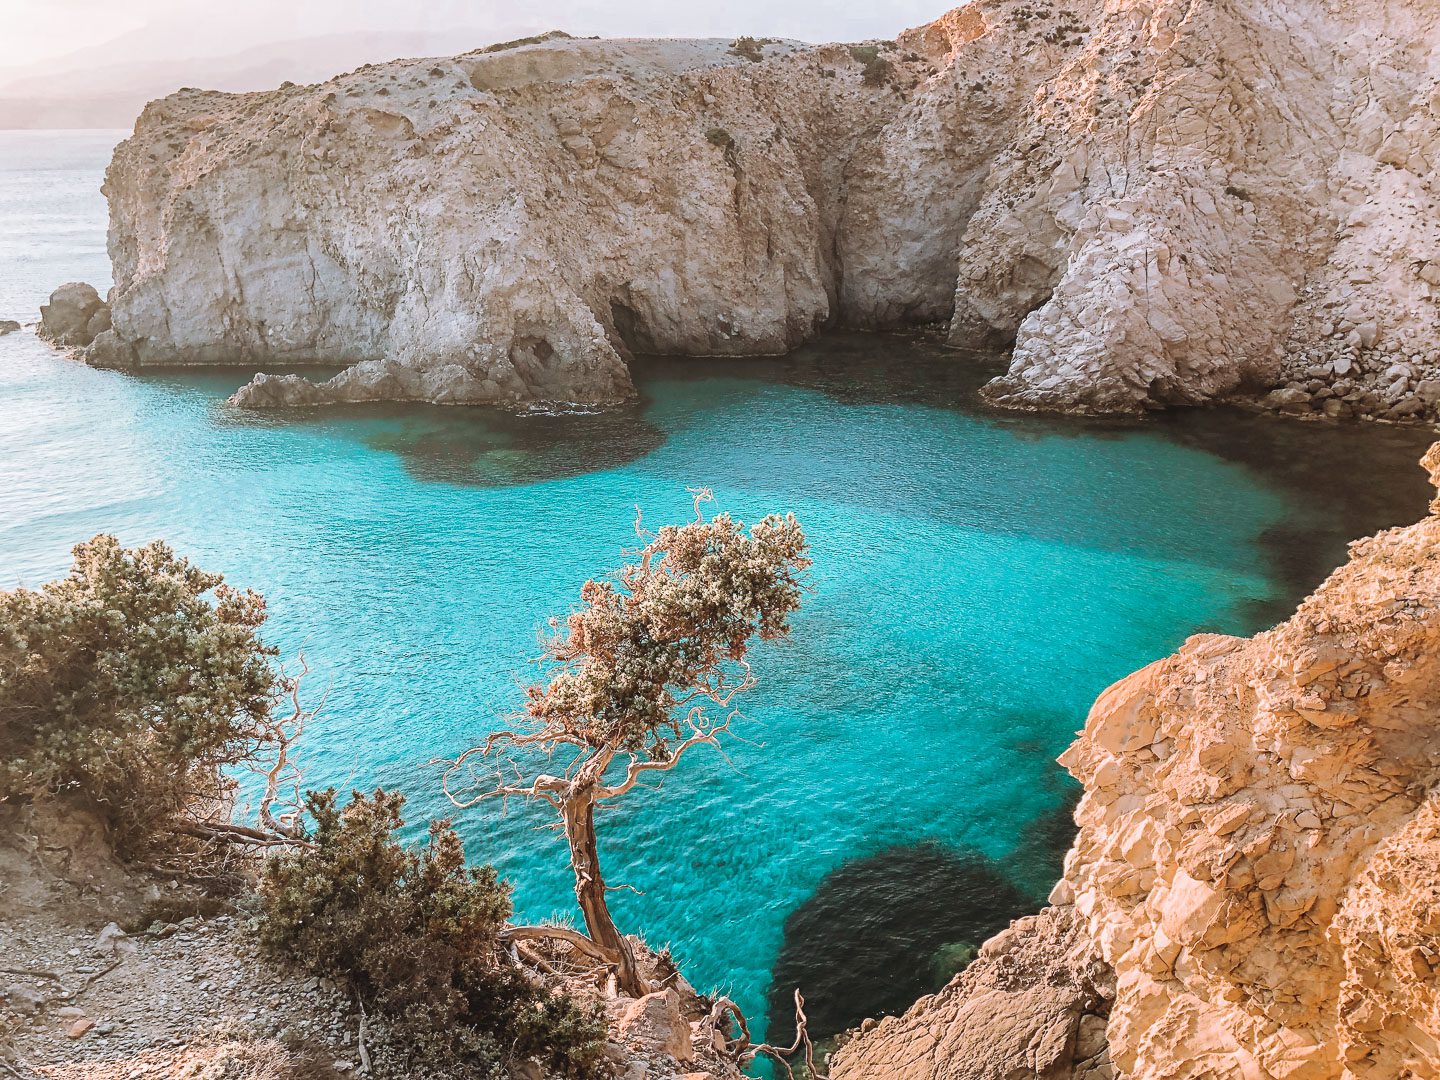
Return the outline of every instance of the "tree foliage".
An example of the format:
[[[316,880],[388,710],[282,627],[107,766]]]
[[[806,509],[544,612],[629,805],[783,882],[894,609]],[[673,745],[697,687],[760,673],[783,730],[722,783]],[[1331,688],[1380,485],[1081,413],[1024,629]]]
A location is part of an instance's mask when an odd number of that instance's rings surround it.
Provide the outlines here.
[[[501,1077],[507,1060],[538,1059],[549,1071],[569,1077],[597,1076],[605,1029],[597,1016],[528,978],[504,953],[496,937],[511,913],[510,890],[491,867],[467,868],[460,839],[446,821],[433,822],[425,845],[408,849],[394,838],[403,825],[401,794],[378,790],[369,798],[357,792],[342,810],[333,790],[306,797],[314,826],[310,847],[283,852],[268,859],[261,887],[261,942],[275,955],[295,959],[317,973],[344,978],[399,1036],[391,1050],[404,1070],[422,1069],[427,1061],[455,1063],[446,1076]]]
[[[220,769],[255,754],[268,737],[266,718],[281,684],[271,662],[276,653],[256,636],[267,615],[260,595],[227,587],[220,575],[201,571],[160,542],[127,551],[112,536],[101,535],[76,547],[70,574],[37,590],[20,589],[0,594],[0,797],[64,792],[88,804],[108,822],[121,849],[145,837],[198,800],[221,800],[228,790]]]
[[[706,521],[697,510],[697,519],[680,526],[663,526],[636,555],[637,561],[618,570],[613,581],[587,581],[581,590],[582,606],[565,620],[564,628],[550,643],[546,655],[558,666],[548,683],[529,686],[525,714],[548,741],[665,758],[667,736],[682,737],[689,727],[684,709],[716,703],[736,673],[730,665],[743,663],[752,639],[770,640],[789,634],[789,617],[798,610],[803,594],[802,573],[810,566],[804,534],[793,515],[767,517],[748,529],[724,512]]]

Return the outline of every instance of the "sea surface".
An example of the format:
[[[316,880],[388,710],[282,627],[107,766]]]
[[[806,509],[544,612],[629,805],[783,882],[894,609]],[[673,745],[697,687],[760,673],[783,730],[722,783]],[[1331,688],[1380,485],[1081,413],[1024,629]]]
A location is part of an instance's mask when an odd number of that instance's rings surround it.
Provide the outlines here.
[[[618,565],[639,507],[650,525],[688,516],[691,486],[710,486],[720,507],[748,519],[793,510],[814,542],[814,588],[789,640],[757,650],[755,690],[724,756],[700,747],[677,770],[600,818],[603,857],[620,926],[672,947],[695,985],[731,991],[753,1015],[783,1018],[792,985],[804,988],[821,1033],[891,1010],[938,986],[985,936],[1044,901],[1070,837],[1074,786],[1055,763],[1102,688],[1201,631],[1249,634],[1275,622],[1344,558],[1347,540],[1421,515],[1427,490],[1415,462],[1430,434],[1378,425],[1325,426],[1207,410],[1143,421],[1086,421],[993,413],[974,394],[997,361],[905,336],[834,334],[779,362],[644,361],[636,371],[643,400],[611,414],[521,417],[484,409],[394,407],[247,414],[224,404],[250,371],[161,371],[138,377],[90,369],[53,351],[28,330],[0,339],[0,588],[35,586],[66,571],[70,546],[104,530],[133,545],[161,536],[194,560],[269,598],[268,636],[291,662],[302,650],[312,667],[306,696],[325,702],[300,751],[310,784],[405,789],[414,822],[453,812],[439,791],[437,766],[505,723],[521,702],[546,617],[568,611],[585,580]],[[68,279],[108,286],[100,178],[117,133],[0,133],[0,316],[32,323],[48,290]],[[572,916],[567,854],[544,809],[512,802],[457,814],[470,856],[501,867],[524,919]]]

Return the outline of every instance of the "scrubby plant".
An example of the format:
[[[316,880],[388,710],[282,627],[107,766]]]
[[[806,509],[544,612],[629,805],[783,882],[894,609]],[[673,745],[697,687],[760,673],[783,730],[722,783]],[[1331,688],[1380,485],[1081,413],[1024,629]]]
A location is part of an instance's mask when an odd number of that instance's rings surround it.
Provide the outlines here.
[[[764,59],[763,48],[768,45],[777,43],[779,39],[768,37],[757,38],[750,36],[743,36],[734,40],[729,48],[731,52],[752,62],[759,62]]]
[[[849,50],[852,57],[863,65],[862,74],[863,82],[868,85],[881,85],[887,80],[892,69],[891,61],[880,55],[880,45],[851,46]],[[893,47],[894,43],[886,43]]]
[[[220,805],[231,791],[221,769],[255,757],[273,736],[268,710],[285,685],[272,664],[275,653],[256,634],[267,614],[261,596],[224,585],[222,576],[201,570],[160,542],[125,550],[113,536],[101,535],[76,547],[69,575],[39,588],[0,593],[0,799],[60,794],[90,808],[110,827],[115,845],[125,853],[198,804]]]
[[[293,959],[315,973],[344,980],[394,1036],[380,1052],[394,1057],[408,1076],[425,1070],[427,1063],[446,1062],[445,1075],[499,1080],[509,1061],[535,1059],[550,1073],[581,1079],[600,1075],[605,1028],[597,1014],[536,982],[507,957],[497,938],[511,912],[510,889],[491,866],[466,867],[462,843],[447,821],[433,822],[425,845],[408,848],[395,838],[403,826],[403,795],[378,790],[369,798],[357,792],[342,809],[333,790],[306,796],[313,827],[305,846],[283,851],[267,860],[260,888],[260,933],[262,945],[273,955]]]

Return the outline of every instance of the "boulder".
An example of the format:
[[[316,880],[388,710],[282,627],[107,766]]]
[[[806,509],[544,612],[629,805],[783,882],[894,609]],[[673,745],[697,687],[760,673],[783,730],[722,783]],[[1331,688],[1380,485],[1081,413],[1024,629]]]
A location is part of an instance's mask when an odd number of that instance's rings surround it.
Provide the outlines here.
[[[695,1054],[689,1025],[681,1012],[679,994],[673,989],[666,989],[635,1000],[626,1007],[615,1026],[615,1032],[624,1043],[644,1052],[663,1053],[680,1062],[688,1062],[694,1059]]]
[[[111,922],[100,931],[93,946],[94,951],[101,955],[116,956],[132,955],[136,950],[135,944],[118,924]]]
[[[46,1001],[46,995],[23,983],[15,983],[6,986],[0,994],[9,1010],[18,1015],[27,1016],[37,1013]]]
[[[108,329],[95,337],[85,352],[85,361],[93,367],[107,369],[129,369],[136,366],[135,349],[120,338],[113,329]]]
[[[245,408],[264,408],[282,406],[312,405],[328,400],[320,391],[317,385],[298,375],[273,375],[265,373],[257,373],[251,382],[240,388],[227,402],[233,406]]]
[[[829,1062],[831,1080],[996,1080],[1013,1076],[1050,1080],[1094,1080],[1111,1075],[1105,1025],[1114,991],[1113,976],[1073,906],[1045,908],[1038,916],[1021,919],[985,944],[978,958],[937,994],[924,998],[901,1017],[867,1022],[844,1040]]]
[[[1265,404],[1267,408],[1291,414],[1301,414],[1310,412],[1310,395],[1304,390],[1298,387],[1285,387],[1271,392],[1265,399]]]
[[[71,282],[59,286],[50,296],[49,303],[40,307],[41,320],[40,335],[61,346],[76,347],[89,346],[95,336],[90,333],[90,325],[104,308],[107,312],[104,328],[108,329],[108,309],[93,286],[82,282]]]
[[[19,331],[22,327],[20,322],[12,320],[0,320],[0,336],[2,336]]]

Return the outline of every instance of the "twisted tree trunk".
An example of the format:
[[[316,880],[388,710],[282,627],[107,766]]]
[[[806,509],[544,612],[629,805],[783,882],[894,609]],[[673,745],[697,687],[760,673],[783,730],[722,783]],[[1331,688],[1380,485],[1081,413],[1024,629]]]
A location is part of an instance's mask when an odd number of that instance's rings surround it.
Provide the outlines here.
[[[605,885],[600,869],[594,819],[595,798],[593,783],[574,787],[566,798],[563,807],[564,824],[575,876],[575,892],[590,938],[616,964],[618,987],[624,993],[633,997],[643,996],[648,990],[640,976],[630,942],[618,931],[608,910]]]

